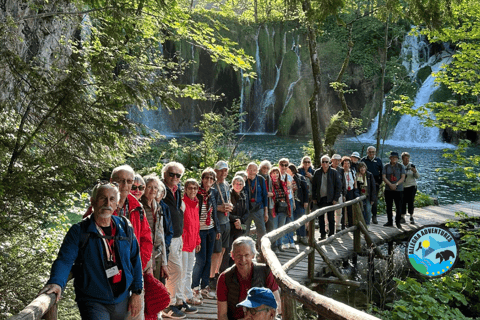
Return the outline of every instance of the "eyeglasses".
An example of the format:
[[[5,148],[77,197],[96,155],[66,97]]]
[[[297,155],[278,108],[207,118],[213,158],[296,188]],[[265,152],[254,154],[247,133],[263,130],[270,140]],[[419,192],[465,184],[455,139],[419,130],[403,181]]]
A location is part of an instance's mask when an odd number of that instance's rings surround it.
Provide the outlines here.
[[[191,191],[195,190],[198,190],[198,187],[187,187],[187,190],[193,190]]]
[[[284,167],[288,167],[288,164],[283,163],[285,164],[280,164],[280,166]]]
[[[253,316],[254,316],[258,313],[264,311],[268,311],[272,308],[265,308],[259,309],[243,307],[243,311],[245,315],[249,313]]]
[[[117,182],[119,184],[133,184],[133,180],[129,179],[116,179],[115,182]]]
[[[178,173],[168,172],[169,177],[174,178],[172,177],[181,178],[181,174]]]
[[[215,178],[211,176],[206,176],[202,179],[206,179],[210,180],[215,181]]]
[[[322,161],[322,163],[327,163],[328,165],[329,161]]]
[[[145,186],[141,185],[132,185],[131,190],[135,190],[139,189],[137,190],[142,191],[145,189]]]

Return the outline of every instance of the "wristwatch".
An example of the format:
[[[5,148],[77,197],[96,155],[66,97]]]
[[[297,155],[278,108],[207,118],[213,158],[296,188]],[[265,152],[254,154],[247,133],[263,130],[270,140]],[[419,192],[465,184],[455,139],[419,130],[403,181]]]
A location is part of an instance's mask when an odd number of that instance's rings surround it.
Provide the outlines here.
[[[144,289],[136,289],[138,290],[133,290],[131,291],[133,295],[134,294],[141,295],[143,290]]]

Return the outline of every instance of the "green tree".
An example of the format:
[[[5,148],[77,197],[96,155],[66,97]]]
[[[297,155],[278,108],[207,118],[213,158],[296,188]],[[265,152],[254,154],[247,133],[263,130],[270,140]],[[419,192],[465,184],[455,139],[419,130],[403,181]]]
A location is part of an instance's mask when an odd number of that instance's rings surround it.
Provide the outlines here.
[[[404,96],[395,101],[396,105],[395,109],[408,114],[420,117],[427,126],[436,126],[443,130],[448,129],[459,134],[469,130],[476,132],[480,131],[480,109],[479,105],[480,89],[480,65],[479,61],[480,43],[480,3],[474,0],[444,1],[427,1],[425,2],[412,0],[408,2],[410,6],[409,14],[420,27],[419,32],[426,35],[430,42],[451,43],[458,49],[451,55],[451,62],[436,74],[436,82],[442,84],[453,92],[455,99],[444,102],[431,102],[415,110],[411,109],[413,102],[411,98]],[[448,153],[444,156],[453,159],[457,166],[451,169],[463,172],[468,181],[472,182],[475,189],[480,190],[480,174],[477,169],[480,162],[480,155],[465,156],[464,151],[468,144],[466,141],[462,141],[457,152]]]

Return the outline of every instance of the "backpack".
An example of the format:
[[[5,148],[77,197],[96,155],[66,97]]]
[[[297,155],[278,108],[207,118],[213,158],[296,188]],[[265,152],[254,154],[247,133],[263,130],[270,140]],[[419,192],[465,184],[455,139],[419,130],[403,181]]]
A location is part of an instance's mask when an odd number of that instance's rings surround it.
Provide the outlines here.
[[[90,238],[91,237],[104,238],[96,233],[92,233],[87,231],[88,226],[91,218],[88,217],[83,219],[80,223],[81,233],[81,238],[79,244],[79,251],[76,259],[72,268],[73,278],[80,271],[84,263],[84,254],[86,246]],[[128,240],[131,246],[133,239],[133,232],[130,231],[131,225],[130,221],[126,217],[122,216],[123,223],[122,227],[125,229],[126,237],[122,236],[115,236],[114,238],[117,240]],[[105,236],[106,239],[111,239],[111,236]]]

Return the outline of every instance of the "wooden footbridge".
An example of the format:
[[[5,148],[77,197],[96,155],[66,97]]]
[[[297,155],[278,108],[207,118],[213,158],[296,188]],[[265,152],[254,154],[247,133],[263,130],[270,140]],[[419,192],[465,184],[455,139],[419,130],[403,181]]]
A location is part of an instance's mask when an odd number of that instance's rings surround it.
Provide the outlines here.
[[[317,210],[266,235],[262,240],[262,252],[276,279],[281,289],[283,315],[283,319],[297,319],[295,312],[295,305],[297,301],[316,311],[327,318],[336,319],[378,319],[370,315],[339,302],[321,295],[309,289],[305,285],[314,282],[329,282],[355,286],[360,284],[346,279],[336,267],[344,261],[354,256],[367,246],[375,248],[380,244],[406,238],[416,230],[426,225],[443,225],[448,220],[459,220],[455,213],[461,211],[472,217],[480,217],[480,202],[474,202],[428,207],[415,209],[415,224],[410,224],[408,220],[406,224],[402,224],[402,229],[383,226],[387,219],[385,215],[379,216],[377,225],[370,225],[367,231],[361,215],[355,214],[355,225],[340,232],[322,241],[317,241],[319,236],[318,231],[314,232],[314,224],[310,222],[309,229],[310,234],[309,241],[310,246],[297,245],[296,249],[289,249],[276,255],[270,248],[271,243],[285,234],[295,230],[329,211],[352,205],[355,209],[361,197],[343,204]],[[44,295],[38,297],[20,313],[9,319],[13,320],[22,319],[53,319],[57,318],[54,294]],[[188,315],[186,319],[217,319],[216,300],[204,300],[204,304],[198,307],[199,313]],[[321,278],[328,274],[333,274],[337,279]],[[377,248],[375,252],[377,256],[383,256]]]

